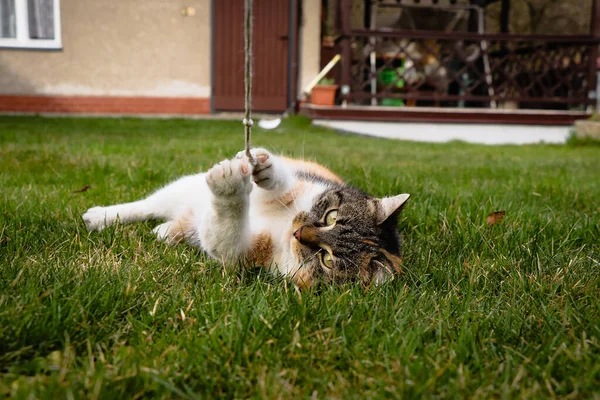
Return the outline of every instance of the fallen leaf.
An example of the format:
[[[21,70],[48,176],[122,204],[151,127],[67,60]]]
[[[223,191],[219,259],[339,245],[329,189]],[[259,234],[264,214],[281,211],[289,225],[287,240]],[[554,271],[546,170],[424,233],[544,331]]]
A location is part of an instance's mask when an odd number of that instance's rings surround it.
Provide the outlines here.
[[[506,213],[506,211],[495,211],[488,215],[486,219],[488,226],[491,226],[500,223],[503,219]]]
[[[86,185],[81,188],[81,189],[73,191],[72,193],[79,193],[84,192],[91,188],[91,186],[90,185]]]

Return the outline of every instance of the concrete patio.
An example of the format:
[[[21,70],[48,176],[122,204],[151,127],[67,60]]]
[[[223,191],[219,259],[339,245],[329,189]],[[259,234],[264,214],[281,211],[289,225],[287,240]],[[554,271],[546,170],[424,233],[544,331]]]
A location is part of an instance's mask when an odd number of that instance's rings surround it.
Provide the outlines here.
[[[314,120],[312,124],[331,128],[343,132],[385,138],[429,142],[445,142],[457,140],[474,143],[494,145],[505,144],[515,144],[519,145],[539,143],[553,143],[560,144],[565,143],[573,128],[572,126],[548,126],[485,124],[441,123],[368,122],[340,120]]]

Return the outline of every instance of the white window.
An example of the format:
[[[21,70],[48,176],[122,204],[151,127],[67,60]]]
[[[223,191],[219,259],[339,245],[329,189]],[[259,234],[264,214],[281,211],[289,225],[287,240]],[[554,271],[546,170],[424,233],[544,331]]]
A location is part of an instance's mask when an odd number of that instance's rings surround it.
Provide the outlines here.
[[[51,49],[60,49],[62,46],[61,42],[60,21],[60,0],[0,0],[0,48],[28,48]]]

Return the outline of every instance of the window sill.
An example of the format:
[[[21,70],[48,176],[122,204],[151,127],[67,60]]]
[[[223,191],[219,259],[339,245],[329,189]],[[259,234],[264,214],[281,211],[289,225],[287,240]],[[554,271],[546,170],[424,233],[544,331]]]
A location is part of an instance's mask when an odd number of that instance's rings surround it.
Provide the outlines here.
[[[61,41],[56,40],[35,40],[21,41],[10,39],[0,39],[0,49],[28,50],[61,50],[63,49]]]

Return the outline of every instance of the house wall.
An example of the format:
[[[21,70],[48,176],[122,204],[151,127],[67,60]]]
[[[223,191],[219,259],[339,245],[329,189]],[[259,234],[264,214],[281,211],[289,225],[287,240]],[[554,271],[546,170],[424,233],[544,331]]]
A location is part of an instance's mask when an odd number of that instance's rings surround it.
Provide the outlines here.
[[[63,49],[58,51],[26,49],[0,49],[0,112],[61,112],[138,114],[136,113],[187,114],[209,113],[211,89],[211,27],[211,0],[186,0],[185,3],[160,0],[61,0],[61,28]],[[321,0],[301,0],[303,13],[300,26],[298,85],[298,94],[319,73]],[[195,16],[183,16],[181,10],[183,6],[195,8]]]
[[[61,0],[61,13],[63,50],[57,51],[20,50],[0,49],[0,95],[16,95],[37,96],[89,96],[96,98],[120,96],[132,97],[132,101],[143,100],[148,104],[148,97],[163,99],[177,97],[192,100],[203,99],[207,113],[210,95],[210,0],[188,0],[184,3],[160,0]],[[195,16],[181,16],[182,5],[195,8]]]
[[[299,36],[300,34],[299,52],[299,81],[298,94],[301,98],[303,90],[314,78],[319,73],[320,69],[321,37],[321,0],[303,0],[302,14]]]

